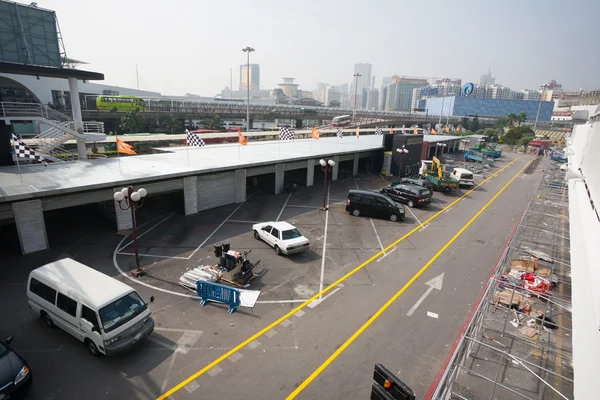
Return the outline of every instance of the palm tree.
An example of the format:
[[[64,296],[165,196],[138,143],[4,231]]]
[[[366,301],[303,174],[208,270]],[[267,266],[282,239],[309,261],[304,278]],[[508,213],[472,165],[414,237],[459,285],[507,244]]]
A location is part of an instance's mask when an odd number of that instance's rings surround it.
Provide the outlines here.
[[[515,122],[519,121],[518,120],[518,116],[514,113],[509,113],[506,118],[509,126],[512,127],[514,126]]]
[[[521,112],[516,116],[517,118],[517,122],[519,126],[527,120],[527,117],[525,112]]]

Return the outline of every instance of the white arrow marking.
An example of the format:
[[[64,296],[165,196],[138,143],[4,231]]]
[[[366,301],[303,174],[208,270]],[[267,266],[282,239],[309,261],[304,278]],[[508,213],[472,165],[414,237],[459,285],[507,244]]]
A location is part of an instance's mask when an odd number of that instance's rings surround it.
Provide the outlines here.
[[[426,298],[434,289],[441,290],[442,288],[444,273],[443,273],[425,283],[429,287],[416,303],[414,304],[412,308],[408,311],[407,316],[411,316]]]

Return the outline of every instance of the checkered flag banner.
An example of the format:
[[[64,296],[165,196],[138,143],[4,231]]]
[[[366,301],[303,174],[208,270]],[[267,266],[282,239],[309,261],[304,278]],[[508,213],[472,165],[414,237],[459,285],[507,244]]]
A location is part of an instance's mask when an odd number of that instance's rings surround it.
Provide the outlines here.
[[[16,156],[22,158],[26,158],[34,161],[43,162],[47,167],[47,164],[43,157],[33,150],[27,145],[23,142],[14,134],[12,134],[12,138]]]
[[[343,135],[342,130],[339,126],[337,129],[337,137],[339,138],[343,138]]]
[[[192,133],[188,130],[186,128],[186,132],[187,138],[186,136],[187,141],[187,145],[189,146],[204,147],[205,145],[205,141],[204,143],[203,139]]]
[[[294,140],[295,138],[295,131],[291,128],[284,127],[280,127],[279,131],[280,139],[281,140]]]
[[[375,132],[376,135],[382,135],[382,129],[380,127],[376,127]]]

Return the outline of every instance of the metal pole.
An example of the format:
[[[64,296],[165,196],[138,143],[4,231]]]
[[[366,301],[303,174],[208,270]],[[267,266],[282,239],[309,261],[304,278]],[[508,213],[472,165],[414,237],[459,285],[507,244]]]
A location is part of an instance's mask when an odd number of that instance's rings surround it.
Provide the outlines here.
[[[438,129],[441,129],[441,122],[444,106],[445,96],[443,95],[442,99],[442,103],[439,118],[438,125]]]
[[[540,92],[540,100],[538,106],[538,108],[534,125],[533,130],[535,135],[535,133],[538,121],[541,108],[542,101],[542,97],[545,91],[546,87],[546,85],[543,85],[543,89],[541,94]]]
[[[131,211],[132,219],[132,233],[134,246],[135,256],[136,268],[140,269],[139,260],[139,256],[137,242],[136,228],[135,203],[131,198],[131,194],[133,193],[133,187],[129,186],[128,189],[129,194],[128,199]]]
[[[326,165],[324,168],[324,184],[323,203],[323,208],[324,210],[328,209],[326,207],[327,187],[327,183],[328,161],[330,160],[324,160],[326,161]]]
[[[354,103],[353,118],[353,122],[355,122],[355,118],[357,105],[357,85],[358,77],[362,75],[358,73],[356,73],[354,74],[355,80],[355,91],[354,96],[355,98]]]
[[[249,110],[250,94],[249,95],[250,89],[250,66],[249,61],[250,51],[251,50],[247,49],[247,96],[246,125],[246,129],[248,133],[250,128]]]

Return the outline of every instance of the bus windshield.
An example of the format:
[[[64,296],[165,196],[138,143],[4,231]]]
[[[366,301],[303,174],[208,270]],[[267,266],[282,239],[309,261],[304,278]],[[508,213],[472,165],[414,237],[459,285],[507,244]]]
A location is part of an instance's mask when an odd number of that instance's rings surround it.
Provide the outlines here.
[[[105,332],[109,332],[124,324],[136,316],[147,308],[146,305],[140,297],[137,292],[131,292],[99,310],[99,315]]]

